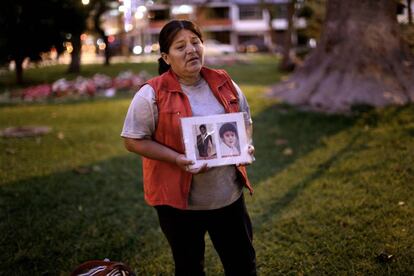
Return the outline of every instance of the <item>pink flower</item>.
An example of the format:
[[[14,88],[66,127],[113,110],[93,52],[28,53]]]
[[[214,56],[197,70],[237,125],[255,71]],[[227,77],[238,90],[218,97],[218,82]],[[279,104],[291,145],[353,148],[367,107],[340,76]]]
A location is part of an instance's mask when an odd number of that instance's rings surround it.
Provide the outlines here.
[[[42,84],[44,85],[39,85],[26,88],[23,92],[22,95],[23,99],[26,100],[30,101],[47,98],[47,97],[51,95],[52,89],[51,90],[51,85],[47,84]]]

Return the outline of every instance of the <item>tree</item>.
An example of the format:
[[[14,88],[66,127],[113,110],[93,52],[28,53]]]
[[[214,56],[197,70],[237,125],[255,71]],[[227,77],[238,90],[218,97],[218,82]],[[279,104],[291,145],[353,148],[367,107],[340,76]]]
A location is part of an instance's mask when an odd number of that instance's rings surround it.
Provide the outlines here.
[[[280,69],[287,71],[292,71],[295,65],[292,56],[293,52],[292,51],[292,41],[293,29],[295,28],[293,18],[294,20],[295,6],[296,0],[291,0],[286,4],[287,6],[287,28],[286,33],[284,39],[282,55],[282,59],[280,63]]]
[[[412,11],[412,9],[411,5],[412,1],[411,0],[407,0],[407,6],[408,20],[408,24],[413,24]]]
[[[274,27],[273,26],[273,21],[275,18],[275,7],[274,3],[264,0],[260,0],[260,5],[261,9],[267,13],[267,21],[269,38],[268,45],[267,45],[271,53],[274,54],[276,51],[276,44],[275,46],[276,38],[276,31]]]
[[[354,105],[384,106],[394,104],[406,104],[414,101],[414,59],[406,44],[401,38],[400,31],[396,18],[396,12],[397,2],[393,0],[328,0],[326,17],[320,41],[317,47],[306,59],[303,65],[295,70],[289,80],[276,86],[273,91],[275,96],[292,104],[309,106],[320,110],[334,112],[348,111]]]
[[[81,34],[87,30],[87,19],[90,17],[93,23],[93,31],[97,32],[99,36],[103,39],[106,46],[105,51],[105,65],[109,65],[111,56],[108,38],[101,26],[101,16],[110,9],[110,4],[114,0],[91,0],[88,5],[82,5],[80,0],[63,0],[61,17],[61,29],[66,33],[70,34],[70,42],[72,43],[73,49],[71,53],[71,61],[69,65],[68,72],[73,73],[77,73],[80,71],[81,59]]]
[[[71,53],[71,61],[68,68],[68,72],[73,73],[77,73],[80,71],[81,57],[81,34],[85,31],[86,27],[86,20],[90,12],[90,8],[82,5],[81,1],[77,0],[61,0],[61,6],[55,10],[53,15],[58,23],[56,27],[64,33],[65,33],[72,45],[73,49]]]
[[[72,62],[69,68],[71,72],[78,72],[80,64],[80,51],[81,47],[80,38],[81,33],[85,30],[88,10],[83,8],[79,0],[44,0],[40,1],[18,0],[7,0],[2,3],[2,8],[0,11],[0,23],[2,27],[0,34],[0,62],[9,62],[13,60],[16,66],[16,80],[19,84],[23,83],[23,62],[27,57],[32,61],[40,60],[40,53],[47,52],[53,47],[57,49],[59,53],[63,51],[63,43],[68,36],[73,45],[72,58]]]
[[[260,6],[262,10],[266,11],[268,17],[267,19],[268,31],[270,39],[268,46],[271,53],[275,53],[277,46],[275,45],[276,39],[276,31],[272,24],[274,20],[281,11],[286,11],[281,13],[283,13],[287,22],[287,26],[281,46],[282,60],[280,64],[280,69],[286,71],[292,71],[296,63],[296,58],[295,53],[292,48],[293,48],[292,38],[294,34],[294,30],[296,27],[294,22],[295,20],[295,12],[296,6],[299,6],[297,0],[290,0],[285,3],[275,3],[275,1],[261,0],[260,2]]]
[[[404,9],[406,9],[406,12],[407,16],[406,20],[401,20],[400,25],[402,33],[403,38],[406,40],[413,53],[414,51],[414,29],[412,15],[412,11],[411,7],[412,5],[412,1],[410,0],[401,0],[400,3],[400,13],[404,13]]]
[[[0,12],[0,22],[2,29],[0,36],[0,61],[3,62],[15,61],[16,71],[16,80],[20,85],[23,81],[23,60],[28,57],[32,60],[40,60],[40,53],[48,51],[54,46],[61,50],[60,46],[63,39],[62,33],[54,27],[56,23],[55,18],[49,16],[49,10],[57,8],[59,1],[49,0],[39,1],[11,0],[7,0],[2,3],[2,8]]]
[[[315,39],[319,40],[325,16],[326,0],[306,0],[302,8],[298,12],[298,17],[302,17],[306,19],[306,28],[302,31],[306,37]]]
[[[64,0],[63,11],[62,18],[66,18],[62,22],[61,29],[70,34],[70,40],[74,49],[71,53],[71,61],[69,65],[68,72],[77,73],[80,71],[81,57],[81,41],[80,37],[87,29],[87,21],[88,17],[91,17],[93,24],[93,31],[97,32],[99,36],[103,39],[106,46],[105,51],[105,65],[109,65],[111,53],[110,52],[108,37],[105,33],[101,26],[101,16],[110,9],[109,4],[114,0],[91,0],[88,6],[82,5],[80,0]]]
[[[110,50],[108,37],[105,33],[105,32],[101,26],[101,16],[110,9],[109,3],[110,5],[111,0],[96,0],[93,2],[93,6],[90,15],[93,19],[93,23],[94,31],[96,31],[103,40],[106,46],[104,51],[105,55],[105,65],[110,65],[111,50]]]

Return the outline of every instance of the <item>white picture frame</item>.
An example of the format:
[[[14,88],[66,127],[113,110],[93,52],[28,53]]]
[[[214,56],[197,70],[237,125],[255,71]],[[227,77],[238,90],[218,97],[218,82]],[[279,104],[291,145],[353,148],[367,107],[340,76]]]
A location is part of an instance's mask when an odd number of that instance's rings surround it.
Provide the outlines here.
[[[190,166],[190,169],[195,169],[200,167],[207,162],[207,167],[213,167],[236,164],[251,163],[252,158],[248,151],[248,140],[245,122],[243,112],[231,113],[219,115],[192,117],[181,118],[181,125],[186,157],[194,161],[194,164]]]

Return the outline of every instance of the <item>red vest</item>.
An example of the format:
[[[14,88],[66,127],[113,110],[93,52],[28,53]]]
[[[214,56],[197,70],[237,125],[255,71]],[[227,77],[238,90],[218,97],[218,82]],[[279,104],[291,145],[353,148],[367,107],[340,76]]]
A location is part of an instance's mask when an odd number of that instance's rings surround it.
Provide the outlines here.
[[[168,147],[180,153],[185,153],[181,130],[180,118],[185,117],[191,117],[192,113],[189,101],[186,95],[182,91],[176,75],[171,70],[146,82],[155,90],[156,102],[158,109],[158,121],[153,138],[155,141]],[[192,174],[180,169],[176,164],[162,161],[155,160],[143,157],[143,165],[144,193],[146,202],[151,206],[158,205],[168,205],[180,209],[186,209],[188,204],[188,200],[192,178]],[[202,67],[201,74],[208,84],[214,95],[224,108],[226,113],[239,112],[238,94],[230,78],[224,70],[215,70]],[[248,180],[246,169],[240,165],[237,169],[244,185],[253,193],[253,190]]]

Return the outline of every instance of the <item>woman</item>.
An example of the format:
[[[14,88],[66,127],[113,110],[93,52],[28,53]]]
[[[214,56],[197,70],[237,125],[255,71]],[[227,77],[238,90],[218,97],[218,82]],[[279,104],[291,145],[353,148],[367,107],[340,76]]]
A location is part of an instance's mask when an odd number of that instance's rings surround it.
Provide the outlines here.
[[[224,71],[209,69],[203,66],[204,60],[204,48],[201,32],[192,22],[183,20],[173,20],[166,24],[161,31],[159,37],[161,57],[159,61],[159,76],[148,81],[136,94],[129,108],[121,135],[124,139],[126,149],[143,157],[144,194],[147,203],[156,209],[159,219],[160,226],[170,245],[175,263],[175,275],[204,275],[204,236],[207,231],[222,262],[226,275],[256,275],[255,252],[252,243],[252,227],[245,205],[242,190],[243,185],[252,191],[244,166],[225,166],[208,169],[206,164],[196,170],[187,170],[193,161],[185,158],[179,118],[191,116],[202,116],[243,111],[247,113],[251,124],[249,108],[245,97]]]

